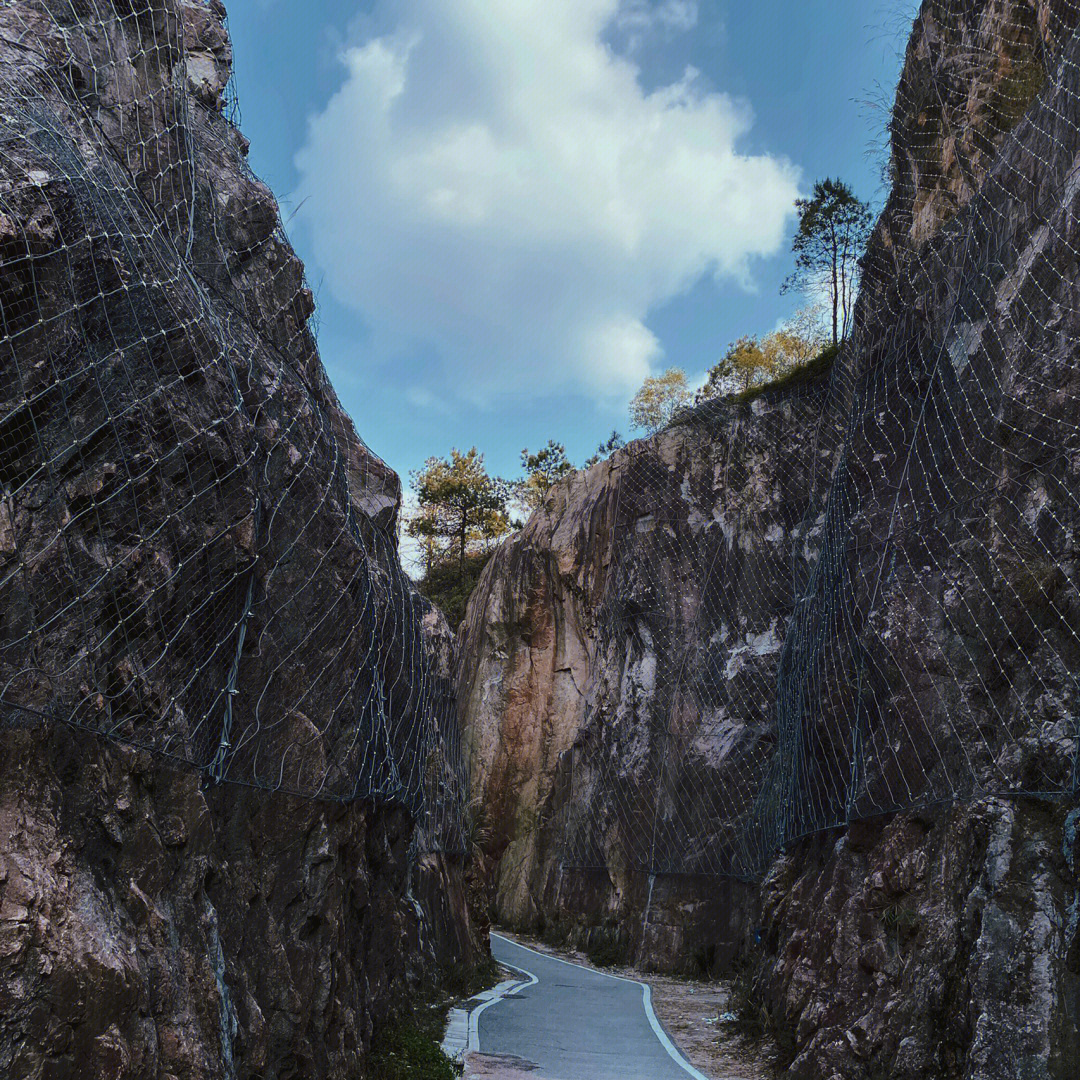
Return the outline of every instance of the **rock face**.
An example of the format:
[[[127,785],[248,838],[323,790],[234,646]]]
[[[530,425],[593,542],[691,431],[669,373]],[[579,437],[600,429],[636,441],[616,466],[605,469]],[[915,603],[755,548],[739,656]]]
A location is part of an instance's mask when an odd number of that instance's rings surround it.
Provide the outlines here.
[[[758,970],[762,996],[792,1060],[793,1076],[980,1077],[1071,1077],[1080,1045],[1080,980],[1078,976],[1076,811],[1066,818],[1058,807],[992,799],[937,815],[905,815],[887,822],[853,824],[841,837],[826,836],[777,861],[763,887],[765,954]]]
[[[770,1015],[799,1078],[1066,1077],[1074,1070],[1080,1002],[1077,881],[1078,699],[1080,418],[1074,354],[1080,326],[1076,260],[1080,13],[1069,3],[926,0],[914,26],[891,125],[893,190],[866,254],[853,336],[827,377],[739,405],[712,405],[555,489],[537,516],[492,559],[466,617],[459,688],[469,730],[472,781],[492,809],[492,868],[499,917],[535,927],[567,921],[578,938],[615,938],[644,963],[703,968],[741,950],[755,973],[753,997]]]
[[[433,854],[418,867],[409,854],[415,827],[406,812],[356,803],[341,807],[285,795],[268,796],[225,785],[205,792],[191,770],[170,770],[148,753],[103,746],[93,737],[62,727],[5,730],[0,790],[3,856],[0,868],[0,1061],[8,1077],[356,1077],[374,1029],[416,994],[421,981],[472,956],[459,868]]]
[[[1078,613],[1075,368],[1070,361],[1080,318],[1076,268],[1077,12],[1070,4],[925,4],[915,24],[892,123],[894,190],[867,253],[854,347],[845,355],[846,399],[865,420],[851,428],[829,498],[849,536],[825,535],[819,581],[806,606],[805,623],[821,617],[827,595],[844,591],[859,632],[832,635],[832,670],[856,654],[875,692],[854,735],[861,751],[839,830],[790,847],[764,880],[758,991],[786,1035],[796,1077],[1065,1077],[1074,1073],[1078,1031],[1076,810],[1078,791],[1076,660]],[[788,719],[814,725],[805,680],[802,704]],[[925,808],[888,818],[873,815],[913,802]]]
[[[815,425],[828,393],[820,377],[795,390],[738,406],[706,405],[670,428],[555,486],[524,530],[501,547],[486,568],[462,628],[459,684],[474,797],[483,801],[490,816],[497,915],[512,924],[530,926],[570,920],[573,936],[608,937],[610,924],[622,926],[619,945],[647,965],[714,967],[738,942],[750,891],[742,883],[758,845],[745,842],[740,822],[763,777],[773,742],[768,706],[797,584],[814,564],[821,524],[816,508],[837,444]],[[756,582],[770,583],[763,594],[752,597]]]
[[[358,438],[327,380],[307,321],[314,306],[270,193],[245,166],[246,141],[226,117],[231,53],[219,0],[15,0],[0,9],[0,253],[0,1001],[0,1073],[13,1077],[353,1077],[361,1071],[372,1032],[443,967],[475,958],[461,878],[461,788],[448,627],[402,575],[395,550],[400,481]]]

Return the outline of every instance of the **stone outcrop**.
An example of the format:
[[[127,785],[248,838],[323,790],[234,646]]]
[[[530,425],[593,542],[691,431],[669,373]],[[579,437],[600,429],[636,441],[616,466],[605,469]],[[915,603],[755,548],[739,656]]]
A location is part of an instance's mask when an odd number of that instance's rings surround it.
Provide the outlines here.
[[[308,322],[314,304],[269,192],[246,167],[247,142],[226,117],[231,56],[220,0],[15,0],[0,7],[0,259],[0,1072],[6,1077],[339,1077],[361,1076],[371,1035],[443,968],[472,962],[478,949],[464,908],[449,629],[403,577],[395,547],[399,478],[362,444],[326,379]]]
[[[463,712],[473,795],[488,811],[496,914],[510,924],[533,928],[561,920],[574,938],[607,936],[611,925],[622,926],[620,947],[644,963],[676,968],[716,966],[739,941],[748,892],[741,882],[750,852],[732,828],[760,785],[771,744],[768,705],[797,584],[815,563],[821,521],[817,506],[838,441],[815,425],[827,397],[827,379],[819,376],[792,390],[735,406],[705,405],[658,435],[625,448],[590,469],[557,484],[522,532],[501,546],[485,569],[460,632],[459,698]]]
[[[760,996],[798,1077],[873,1076],[896,1078],[979,1077],[1067,1078],[1073,1075],[1080,1042],[1080,993],[1077,888],[1076,814],[1031,801],[990,800],[937,813],[855,824],[841,836],[824,836],[777,860],[762,888],[762,916],[765,956],[758,969]]]
[[[375,1028],[395,1014],[444,966],[467,962],[475,949],[466,927],[460,869],[435,854],[418,867],[409,854],[415,827],[406,812],[356,803],[340,807],[285,795],[270,796],[225,785],[205,791],[191,770],[172,770],[148,753],[101,745],[94,736],[64,727],[4,729],[4,759],[0,774],[0,973],[0,1065],[6,1077],[201,1077],[356,1077]]]
[[[740,953],[753,972],[753,1006],[768,1015],[800,1079],[1070,1077],[1078,1042],[1077,687],[1080,573],[1075,342],[1080,335],[1077,283],[1078,11],[1069,3],[926,1],[914,25],[892,119],[892,192],[867,251],[853,337],[826,378],[745,403],[707,408],[556,487],[543,508],[491,561],[465,618],[460,682],[474,783],[492,809],[492,870],[497,915],[509,922],[543,929],[558,921],[581,941],[612,937],[644,963],[700,968]]]

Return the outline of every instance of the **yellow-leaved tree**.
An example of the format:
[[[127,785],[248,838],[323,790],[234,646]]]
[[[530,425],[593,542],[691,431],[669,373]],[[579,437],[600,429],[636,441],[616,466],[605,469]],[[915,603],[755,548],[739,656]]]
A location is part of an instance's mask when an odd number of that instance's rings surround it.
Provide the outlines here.
[[[661,375],[647,377],[630,402],[630,417],[634,426],[651,434],[666,426],[680,409],[690,404],[693,397],[688,385],[685,372],[677,368],[670,368]]]

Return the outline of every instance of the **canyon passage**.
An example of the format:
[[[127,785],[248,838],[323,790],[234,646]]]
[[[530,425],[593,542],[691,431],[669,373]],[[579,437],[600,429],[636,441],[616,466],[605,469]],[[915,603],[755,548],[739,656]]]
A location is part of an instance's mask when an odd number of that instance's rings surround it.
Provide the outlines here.
[[[401,566],[401,479],[360,437],[322,365],[313,323],[315,300],[271,192],[252,172],[239,122],[226,11],[220,0],[4,0],[0,15],[0,1074],[14,1078],[443,1078],[458,1068],[437,1047],[447,1009],[471,1016],[521,946],[487,945],[490,922],[575,959],[560,1010],[602,985],[628,1001],[598,1006],[623,1033],[613,1041],[655,1080],[681,1072],[679,1034],[637,1007],[641,987],[579,965],[720,985],[755,1066],[802,1080],[1073,1080],[1080,1051],[1080,366],[1080,7],[1071,0],[924,0],[914,18],[889,119],[888,195],[859,260],[857,297],[842,339],[782,377],[685,403],[651,433],[559,477],[489,556],[456,627]],[[486,1007],[475,1028],[526,1069],[602,1069],[558,1056],[557,1036],[527,1016],[525,990]],[[533,956],[541,987],[560,961]]]

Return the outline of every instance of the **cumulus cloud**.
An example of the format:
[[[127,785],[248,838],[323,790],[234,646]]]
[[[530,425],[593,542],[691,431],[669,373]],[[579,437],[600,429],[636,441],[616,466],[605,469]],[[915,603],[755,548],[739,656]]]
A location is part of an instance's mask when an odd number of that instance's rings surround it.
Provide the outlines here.
[[[439,357],[451,389],[479,401],[519,388],[535,394],[538,371],[545,387],[615,395],[637,387],[662,356],[662,344],[645,324],[650,311],[709,275],[749,283],[753,258],[775,253],[784,241],[799,176],[786,160],[741,152],[738,144],[753,122],[749,106],[704,86],[691,69],[676,83],[645,93],[634,62],[605,45],[604,36],[620,19],[654,19],[668,28],[692,26],[697,6],[684,0],[648,4],[615,0],[398,0],[365,24],[366,35],[342,52],[347,77],[323,111],[310,120],[306,143],[295,159],[301,176],[301,218],[327,286],[338,300],[359,310],[387,352],[418,345]]]

